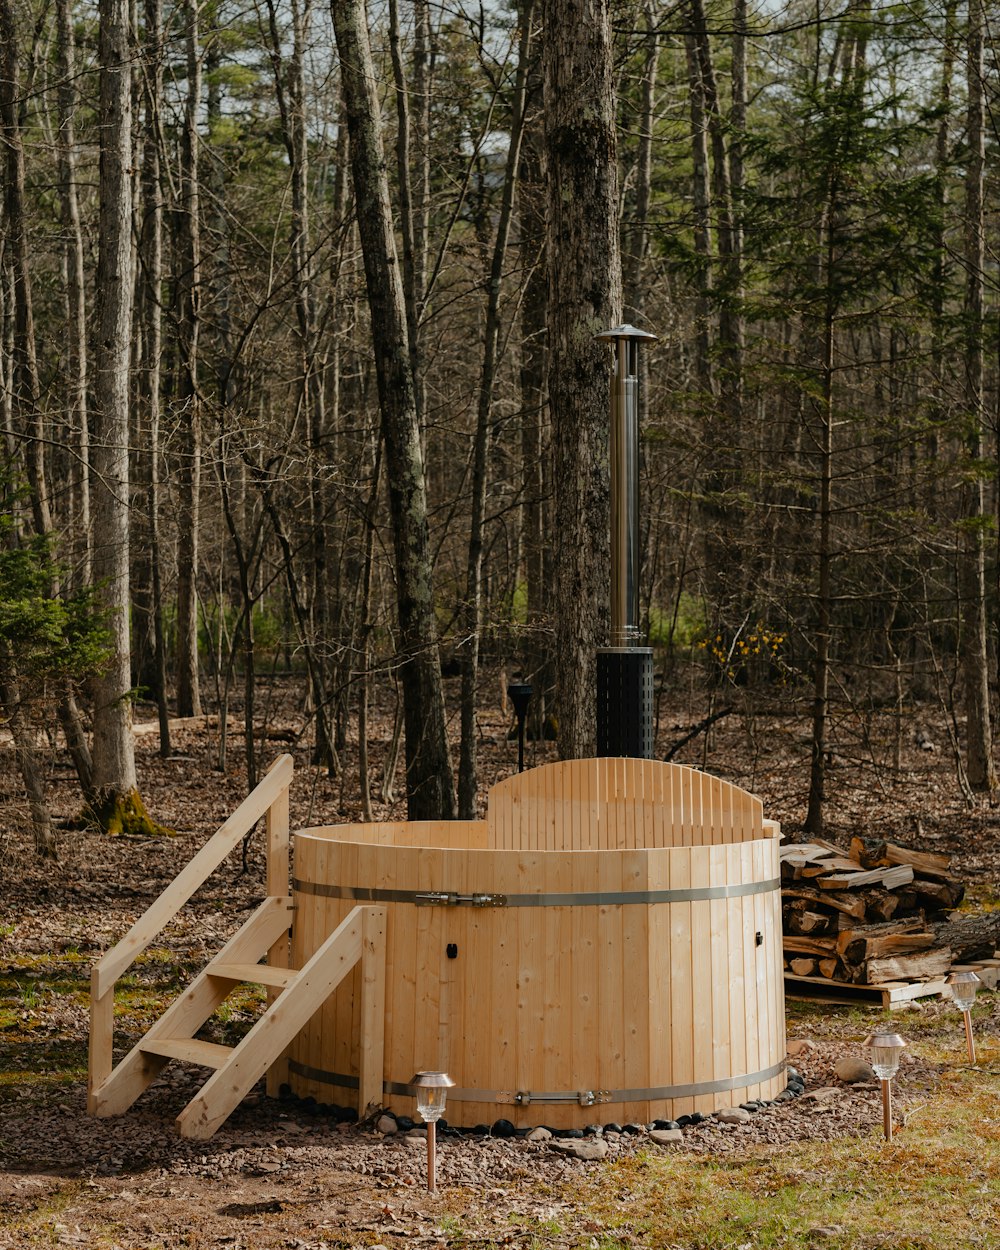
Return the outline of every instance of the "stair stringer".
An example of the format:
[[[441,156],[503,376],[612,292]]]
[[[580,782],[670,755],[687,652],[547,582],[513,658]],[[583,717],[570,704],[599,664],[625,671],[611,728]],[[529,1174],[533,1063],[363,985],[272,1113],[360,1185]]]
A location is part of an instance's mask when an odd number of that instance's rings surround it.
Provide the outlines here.
[[[143,1051],[144,1044],[159,1039],[191,1038],[231,992],[234,982],[212,974],[213,963],[255,963],[267,953],[291,923],[292,903],[289,897],[272,896],[265,899],[216,956],[115,1067],[108,1078],[90,1094],[88,1110],[97,1117],[111,1117],[124,1113],[150,1084],[169,1061],[168,1057]]]
[[[360,1016],[359,1114],[363,1116],[369,1107],[381,1103],[383,1071],[384,992],[386,908],[361,906],[355,908],[302,967],[180,1115],[176,1121],[181,1136],[204,1141],[212,1135],[359,961],[362,965]]]

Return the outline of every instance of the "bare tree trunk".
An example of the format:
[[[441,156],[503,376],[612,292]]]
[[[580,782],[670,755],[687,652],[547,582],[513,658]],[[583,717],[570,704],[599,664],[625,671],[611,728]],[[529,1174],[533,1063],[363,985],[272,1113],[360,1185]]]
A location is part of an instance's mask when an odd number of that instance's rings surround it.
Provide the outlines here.
[[[522,168],[519,174],[519,242],[525,275],[521,306],[521,357],[518,381],[521,407],[521,473],[523,502],[521,530],[526,588],[526,624],[521,652],[522,677],[534,686],[529,711],[530,733],[538,739],[543,735],[554,685],[551,637],[553,571],[551,508],[551,456],[549,416],[546,392],[547,352],[545,232],[545,200],[543,162],[541,43],[545,34],[541,30],[533,41],[526,107],[525,131],[521,146]]]
[[[817,559],[817,607],[813,634],[815,647],[810,779],[807,813],[804,826],[806,832],[816,835],[823,834],[828,756],[827,736],[829,712],[832,547],[831,538],[834,435],[833,386],[834,312],[831,293],[833,255],[832,229],[827,229],[827,302],[823,344],[822,397],[820,411],[820,457]]]
[[[350,139],[352,171],[368,293],[394,537],[406,745],[408,812],[410,819],[451,819],[455,810],[454,785],[447,740],[432,581],[423,462],[406,327],[405,304],[398,268],[375,80],[364,5],[360,0],[337,0],[332,6]]]
[[[645,54],[643,70],[633,213],[626,236],[627,245],[623,257],[623,285],[625,316],[627,322],[640,325],[644,316],[645,299],[643,273],[649,249],[649,217],[652,187],[654,110],[660,47],[652,0],[644,0],[643,15]],[[642,363],[646,362],[646,354],[642,353]]]
[[[100,0],[99,19],[100,109],[100,218],[94,377],[94,572],[97,594],[105,613],[112,654],[106,668],[93,680],[94,712],[93,754],[95,794],[90,806],[97,821],[108,831],[144,832],[152,827],[137,790],[130,690],[129,599],[129,373],[134,285],[132,251],[132,99],[130,73],[129,7],[127,0]]]
[[[710,163],[708,149],[708,116],[705,86],[696,35],[693,28],[685,36],[689,84],[689,103],[691,123],[693,235],[696,260],[695,335],[695,382],[708,398],[714,393],[714,374],[711,357],[711,304],[713,284]]]
[[[556,656],[559,748],[562,758],[589,756],[596,751],[596,650],[607,643],[610,613],[608,422],[610,356],[593,338],[620,321],[622,304],[611,23],[606,1],[546,0],[544,8],[545,111],[549,224],[548,244],[550,361],[549,392],[553,424],[557,567],[557,635]]]
[[[9,256],[11,322],[6,397],[10,432],[26,443],[25,463],[30,492],[33,524],[37,535],[51,536],[53,526],[46,475],[45,434],[40,399],[30,269],[25,218],[25,169],[21,119],[18,112],[21,102],[17,32],[9,0],[0,0],[0,121],[6,153],[4,173],[4,204],[7,238],[5,251]],[[66,685],[59,702],[59,717],[84,795],[90,798],[93,779],[91,754],[74,692]],[[49,593],[59,595],[59,584],[54,579]]]
[[[75,45],[70,0],[57,0],[58,68],[60,79],[58,94],[58,157],[68,322],[67,350],[68,422],[77,442],[73,473],[77,505],[75,548],[81,584],[89,584],[91,576],[89,458],[87,336],[84,273],[84,249],[77,188],[75,122],[76,97],[75,78]]]
[[[201,716],[198,646],[197,580],[199,560],[199,525],[202,446],[201,433],[201,407],[198,378],[201,272],[200,196],[198,117],[201,104],[200,0],[185,0],[187,91],[182,135],[179,218],[181,245],[181,272],[178,278],[178,333],[180,357],[179,416],[181,433],[178,478],[178,540],[176,686],[177,713],[181,716]]]
[[[56,859],[57,855],[56,843],[47,799],[44,772],[36,752],[33,734],[25,719],[17,686],[8,681],[0,684],[0,704],[7,714],[6,721],[13,740],[15,757],[26,791],[36,853],[43,858]]]
[[[361,622],[360,637],[361,671],[359,687],[358,719],[359,778],[363,819],[371,822],[374,818],[372,807],[368,749],[368,716],[371,679],[371,661],[372,657],[371,636],[374,626],[372,615],[372,589],[377,510],[381,481],[382,446],[380,437],[376,436],[376,445],[371,487],[365,511],[364,549],[361,584]]]
[[[141,180],[142,220],[139,231],[142,282],[140,286],[142,362],[141,391],[145,402],[148,421],[146,454],[148,463],[146,529],[148,543],[149,611],[152,627],[152,676],[158,711],[160,756],[167,759],[171,752],[164,632],[159,511],[161,458],[160,442],[163,246],[163,199],[160,156],[161,107],[163,91],[162,0],[145,0],[145,38],[143,92],[145,115]]]
[[[465,604],[463,613],[460,762],[458,787],[459,819],[475,820],[478,783],[477,770],[476,694],[483,615],[482,572],[484,531],[488,481],[488,462],[492,417],[492,402],[498,364],[500,324],[500,296],[514,201],[523,129],[532,17],[530,2],[522,8],[517,71],[511,109],[512,119],[501,202],[490,269],[484,333],[484,353],[480,380],[473,454],[472,493]]]
[[[339,763],[328,707],[326,674],[317,643],[328,639],[326,509],[319,460],[326,428],[325,398],[316,324],[314,269],[311,251],[308,187],[309,173],[304,67],[311,6],[292,0],[292,47],[287,66],[283,64],[282,45],[274,2],[268,1],[271,56],[291,179],[291,250],[301,368],[300,401],[304,412],[308,444],[310,564],[307,579],[300,579],[289,566],[287,574],[302,647],[306,656],[316,714],[314,762],[325,765],[331,777],[338,771]],[[270,508],[278,508],[269,486],[265,497]]]
[[[992,757],[992,735],[989,700],[985,578],[985,526],[984,485],[980,465],[983,455],[984,399],[983,364],[985,240],[984,222],[985,122],[983,31],[985,16],[982,0],[970,0],[967,39],[967,81],[968,103],[965,224],[964,252],[967,277],[965,304],[965,400],[968,413],[967,451],[972,469],[965,485],[966,503],[963,520],[964,549],[961,562],[962,606],[961,636],[966,720],[966,770],[969,783],[974,791],[992,793],[998,785]]]
[[[718,280],[714,283],[719,312],[719,345],[721,360],[719,383],[720,398],[727,417],[734,427],[727,440],[731,441],[742,417],[742,370],[743,326],[740,308],[741,262],[734,211],[730,153],[727,147],[724,120],[722,115],[707,20],[702,0],[691,0],[695,43],[704,107],[704,117],[711,143],[712,161],[712,214],[717,224],[718,258]],[[733,92],[735,114],[740,112],[739,94],[745,91],[745,53],[742,68],[744,82],[738,78],[739,58],[736,54],[738,44],[734,49]],[[733,27],[739,37],[738,15]]]
[[[396,104],[396,172],[399,190],[399,213],[402,250],[402,279],[410,360],[419,421],[421,416],[420,393],[418,382],[420,374],[419,321],[423,290],[423,273],[418,277],[417,234],[419,230],[419,210],[415,202],[413,171],[411,160],[411,86],[407,81],[402,50],[397,0],[388,0],[389,40]],[[422,104],[414,82],[413,90],[419,110]],[[420,185],[422,172],[418,169],[416,182]],[[413,4],[415,19],[418,5]]]
[[[47,535],[53,530],[45,458],[46,439],[41,408],[25,205],[25,163],[20,112],[22,107],[17,30],[10,0],[0,0],[0,117],[6,154],[4,174],[4,203],[7,239],[5,247],[11,262],[13,314],[13,354],[10,366],[11,401],[15,427],[25,442],[26,465],[35,531]]]

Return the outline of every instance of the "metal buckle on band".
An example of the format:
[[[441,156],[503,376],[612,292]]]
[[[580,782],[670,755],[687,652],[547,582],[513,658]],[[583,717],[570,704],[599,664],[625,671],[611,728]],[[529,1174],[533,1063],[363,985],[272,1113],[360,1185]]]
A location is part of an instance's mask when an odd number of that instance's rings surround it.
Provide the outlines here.
[[[502,894],[483,893],[461,894],[454,892],[437,892],[431,891],[414,893],[413,900],[416,905],[434,905],[455,906],[464,904],[479,907],[502,907],[507,905],[507,897]]]

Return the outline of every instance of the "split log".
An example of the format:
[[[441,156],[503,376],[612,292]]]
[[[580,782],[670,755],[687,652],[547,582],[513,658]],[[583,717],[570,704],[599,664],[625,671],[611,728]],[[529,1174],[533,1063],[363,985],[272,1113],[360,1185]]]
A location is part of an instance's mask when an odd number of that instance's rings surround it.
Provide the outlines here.
[[[957,920],[932,923],[931,929],[940,944],[947,945],[953,950],[955,961],[961,963],[980,960],[991,959],[1000,939],[1000,912],[991,912],[980,915],[964,917]]]
[[[872,838],[853,837],[851,843],[851,855],[864,867],[869,869],[907,864],[913,867],[915,874],[926,876],[947,876],[951,860],[951,856],[913,850],[899,845]]]
[[[940,910],[949,910],[957,906],[964,899],[965,888],[963,884],[952,878],[945,878],[934,881],[918,878],[913,881],[913,888],[921,898],[931,909]]]
[[[786,929],[788,933],[808,936],[826,933],[832,928],[833,921],[830,913],[823,914],[816,911],[791,909],[786,920]]]
[[[908,955],[890,956],[868,960],[859,971],[865,983],[873,985],[895,980],[920,980],[942,976],[949,970],[952,960],[951,948],[944,947]]]
[[[854,860],[844,857],[831,855],[823,859],[815,860],[804,866],[800,870],[802,879],[808,879],[821,876],[829,872],[844,871],[851,873],[859,871],[859,866]]]
[[[917,949],[924,949],[935,944],[932,934],[927,933],[922,918],[916,917],[885,923],[857,925],[839,932],[835,946],[842,958],[853,943],[872,943],[874,947],[881,940],[890,936],[900,936],[904,937],[925,936],[930,939]],[[859,963],[869,955],[881,953],[874,949],[860,958],[850,958],[848,962]]]
[[[817,879],[817,883],[823,890],[852,890],[877,884],[889,890],[908,884],[914,880],[913,869],[907,864],[894,867],[850,872],[836,872]]]
[[[827,979],[832,980],[837,979],[837,974],[840,967],[840,961],[834,957],[817,960],[819,973]]]
[[[849,894],[841,895],[826,893],[811,887],[798,885],[783,890],[784,898],[789,899],[802,899],[817,905],[817,911],[821,907],[827,907],[846,914],[860,921],[864,920],[866,909],[865,899],[862,895],[853,896]]]
[[[911,909],[902,904],[901,897],[902,891],[885,892],[871,891],[866,894],[866,918],[873,923],[888,922],[899,913],[904,915]],[[916,906],[916,895],[913,894],[912,903]]]
[[[779,848],[779,860],[783,863],[788,863],[795,867],[802,867],[829,857],[833,853],[826,847],[821,847],[811,843],[789,843]]]
[[[789,966],[792,973],[798,976],[814,976],[817,970],[817,961],[813,958],[801,957],[797,957],[789,961]]]
[[[859,966],[875,959],[928,951],[935,947],[936,939],[934,933],[886,934],[877,937],[857,938],[838,950],[845,963],[852,966]]]
[[[783,949],[785,954],[806,955],[824,957],[836,955],[836,942],[833,937],[821,938],[784,934],[783,939]]]

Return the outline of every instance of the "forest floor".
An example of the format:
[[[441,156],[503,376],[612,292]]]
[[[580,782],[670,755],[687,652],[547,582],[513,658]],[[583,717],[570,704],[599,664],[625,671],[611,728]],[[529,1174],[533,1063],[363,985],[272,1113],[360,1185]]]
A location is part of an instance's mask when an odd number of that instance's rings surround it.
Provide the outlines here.
[[[980,1063],[968,1068],[956,1012],[938,1000],[921,1000],[891,1021],[912,1043],[896,1085],[901,1130],[890,1147],[883,1145],[877,1086],[844,1086],[832,1072],[838,1057],[863,1055],[862,1038],[883,1019],[875,1009],[788,1003],[788,1037],[809,1042],[793,1060],[806,1081],[806,1096],[757,1112],[746,1125],[691,1125],[678,1146],[660,1147],[644,1134],[609,1137],[606,1160],[586,1163],[522,1138],[446,1134],[439,1146],[439,1192],[426,1192],[423,1141],[338,1122],[296,1102],[251,1095],[208,1143],[180,1140],[172,1121],[194,1090],[195,1076],[173,1064],[120,1120],[92,1120],[85,1115],[89,967],[142,912],[245,794],[242,733],[231,730],[227,772],[217,770],[219,731],[211,720],[175,726],[172,758],[160,759],[156,733],[137,732],[140,787],[151,813],[177,835],[141,841],[63,830],[56,863],[37,860],[10,748],[0,741],[0,1247],[56,1245],[158,1250],[180,1246],[221,1248],[414,1246],[620,1249],[826,1245],[838,1250],[935,1250],[1000,1243],[1000,993],[981,995],[975,1010]],[[969,811],[958,792],[944,724],[909,710],[904,722],[840,723],[830,775],[828,837],[844,844],[858,831],[955,857],[953,867],[968,886],[968,908],[993,907],[1000,892],[1000,810],[985,806]],[[119,996],[118,1042],[137,1036],[262,892],[263,859],[259,836],[251,845],[246,872],[235,852],[138,964]],[[766,812],[794,836],[802,822],[808,777],[806,720],[777,713],[749,718],[734,711],[674,758],[718,772],[762,796]],[[284,749],[293,751],[292,827],[358,818],[356,762],[348,756],[343,778],[332,780],[310,766],[307,749],[283,740],[297,723],[291,686],[276,682],[264,763]],[[497,707],[481,717],[482,790],[517,767],[511,716]],[[659,755],[703,718],[706,707],[663,706],[658,737]],[[81,806],[70,769],[58,757],[51,768],[52,810],[68,821]],[[245,1026],[248,1004],[239,1004],[217,1023],[221,1036]],[[555,757],[551,743],[528,744],[528,766]],[[392,726],[372,753],[378,764]]]

